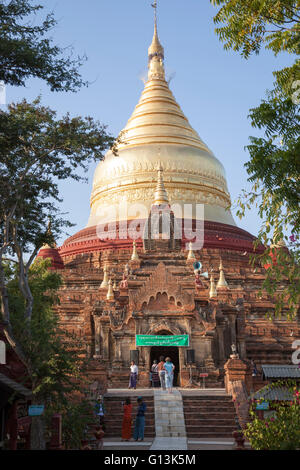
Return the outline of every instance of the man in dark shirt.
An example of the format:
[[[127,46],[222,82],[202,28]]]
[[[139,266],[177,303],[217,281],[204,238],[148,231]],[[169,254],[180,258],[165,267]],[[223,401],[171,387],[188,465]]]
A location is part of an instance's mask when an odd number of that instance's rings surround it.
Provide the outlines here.
[[[135,441],[138,441],[139,438],[141,442],[142,441],[144,440],[145,417],[146,405],[143,401],[143,397],[138,397],[137,401],[138,405],[137,414],[135,422],[134,437]]]

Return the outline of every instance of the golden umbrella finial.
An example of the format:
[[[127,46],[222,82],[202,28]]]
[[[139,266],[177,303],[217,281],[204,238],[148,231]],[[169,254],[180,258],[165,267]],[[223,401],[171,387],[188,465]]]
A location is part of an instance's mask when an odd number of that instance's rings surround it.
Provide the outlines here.
[[[164,49],[160,42],[158,35],[157,24],[157,1],[155,0],[152,6],[154,9],[155,14],[154,19],[154,33],[153,37],[152,42],[148,50],[149,66],[149,71],[148,78],[151,79],[155,78],[158,79],[165,79],[165,74],[163,62],[164,60]]]

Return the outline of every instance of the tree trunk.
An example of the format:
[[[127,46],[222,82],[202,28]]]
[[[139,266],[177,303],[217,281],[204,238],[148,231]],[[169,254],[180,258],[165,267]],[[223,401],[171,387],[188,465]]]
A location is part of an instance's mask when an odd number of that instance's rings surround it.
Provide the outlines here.
[[[10,325],[9,305],[8,300],[8,292],[6,286],[5,280],[4,269],[2,262],[2,255],[0,258],[0,280],[1,300],[1,312],[3,320],[9,325]]]

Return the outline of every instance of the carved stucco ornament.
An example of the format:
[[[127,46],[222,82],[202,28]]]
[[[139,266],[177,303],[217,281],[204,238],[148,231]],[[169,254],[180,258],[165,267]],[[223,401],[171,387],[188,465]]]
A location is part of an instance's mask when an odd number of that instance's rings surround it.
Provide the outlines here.
[[[176,276],[169,272],[166,266],[163,262],[160,262],[152,274],[145,282],[143,286],[136,290],[129,290],[129,307],[131,311],[141,311],[144,303],[149,304],[150,298],[152,297],[156,298],[158,293],[167,293],[168,298],[173,297],[177,305],[180,303],[180,306],[186,311],[191,312],[195,309],[194,294],[193,289],[188,293],[185,289],[183,292],[181,285],[176,281]]]

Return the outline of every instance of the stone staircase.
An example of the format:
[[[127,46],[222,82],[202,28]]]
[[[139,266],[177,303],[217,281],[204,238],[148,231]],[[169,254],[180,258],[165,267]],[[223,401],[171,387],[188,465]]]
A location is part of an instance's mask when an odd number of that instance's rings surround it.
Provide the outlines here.
[[[180,392],[174,389],[170,395],[165,391],[157,390],[154,391],[155,403],[155,421],[156,437],[186,437],[185,424],[183,409],[182,398]]]
[[[125,401],[125,397],[119,396],[104,396],[104,404],[106,412],[105,415],[105,437],[121,437],[122,424],[123,418],[123,407],[121,403]],[[147,406],[145,417],[145,437],[154,437],[155,435],[154,401],[153,396],[144,396],[143,399]],[[134,396],[130,399],[133,406],[132,411],[133,424],[132,427],[132,436],[134,429],[134,423],[136,415],[137,409],[137,398],[138,397]],[[130,394],[126,395],[130,397]]]
[[[235,419],[236,415],[234,405],[230,396],[226,395],[206,395],[204,394],[200,396],[183,396],[183,402],[184,414],[187,437],[190,438],[227,438],[232,437],[232,433],[236,428],[236,424]]]
[[[177,390],[173,389],[173,393],[169,394],[165,391],[159,390],[154,390],[155,416],[155,427],[156,437],[152,445],[150,450],[187,450],[187,444],[185,424],[183,409],[183,405],[181,393]]]

